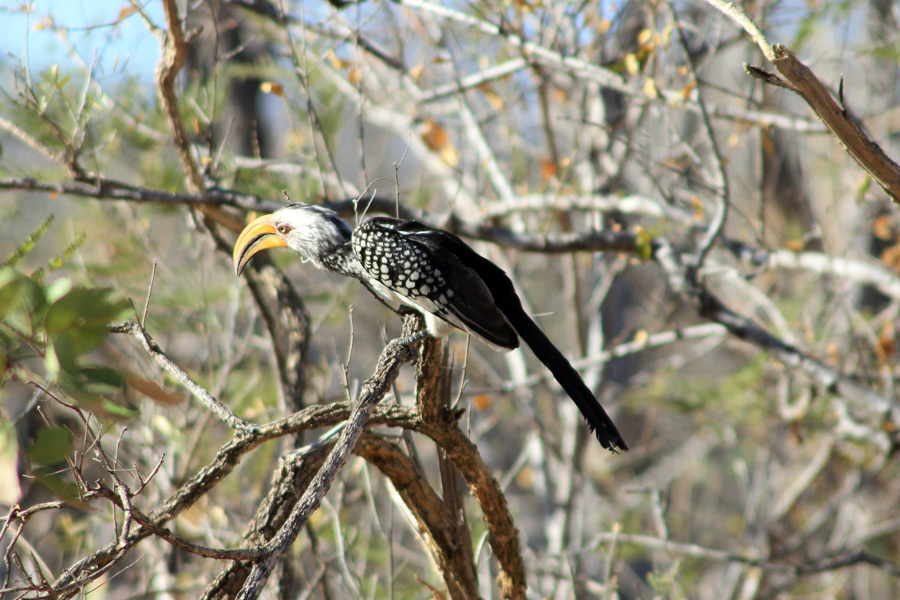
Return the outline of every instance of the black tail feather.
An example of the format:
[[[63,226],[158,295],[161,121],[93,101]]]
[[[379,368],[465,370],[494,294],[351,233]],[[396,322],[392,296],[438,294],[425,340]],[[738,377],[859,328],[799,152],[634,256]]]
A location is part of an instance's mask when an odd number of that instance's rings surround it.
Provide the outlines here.
[[[575,403],[602,446],[614,452],[618,449],[628,450],[627,446],[612,420],[607,414],[579,374],[559,350],[553,344],[533,320],[520,307],[518,311],[512,310],[505,311],[505,315],[520,337],[531,349],[535,355],[548,369],[557,381]]]
[[[530,347],[537,358],[544,364],[575,403],[602,446],[614,452],[629,449],[613,422],[578,373],[525,311],[510,279],[502,269],[467,246],[462,240],[447,232],[432,230],[415,222],[407,222],[405,226],[409,231],[425,229],[439,237],[427,236],[421,242],[435,244],[440,240],[440,247],[434,251],[452,252],[462,264],[475,271],[487,287],[497,307],[522,340]]]

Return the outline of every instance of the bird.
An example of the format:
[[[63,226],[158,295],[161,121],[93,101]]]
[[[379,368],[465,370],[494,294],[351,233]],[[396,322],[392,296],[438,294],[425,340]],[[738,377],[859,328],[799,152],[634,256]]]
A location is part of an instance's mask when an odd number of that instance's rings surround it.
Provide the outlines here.
[[[602,447],[614,452],[629,449],[612,420],[572,365],[526,312],[511,280],[502,269],[467,245],[463,240],[447,231],[431,227],[417,221],[381,216],[369,217],[354,229],[335,212],[327,207],[292,201],[273,213],[256,218],[243,229],[236,241],[233,253],[234,271],[238,277],[255,254],[274,248],[288,248],[317,268],[357,279],[380,300],[391,307],[398,305],[419,311],[424,317],[427,333],[439,339],[458,329],[469,333],[497,350],[509,351],[518,348],[520,339],[527,344],[577,406]]]

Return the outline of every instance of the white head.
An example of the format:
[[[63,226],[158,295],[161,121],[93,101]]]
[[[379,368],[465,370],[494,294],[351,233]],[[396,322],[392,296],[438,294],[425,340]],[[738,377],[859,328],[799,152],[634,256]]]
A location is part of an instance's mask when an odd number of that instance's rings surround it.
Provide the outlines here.
[[[352,232],[348,224],[330,209],[301,203],[291,203],[271,214],[258,218],[248,225],[240,234],[234,248],[233,258],[236,272],[239,276],[252,256],[268,248],[286,247],[301,255],[304,261],[310,261],[319,268],[324,268],[323,259],[333,253],[336,249],[350,241]]]

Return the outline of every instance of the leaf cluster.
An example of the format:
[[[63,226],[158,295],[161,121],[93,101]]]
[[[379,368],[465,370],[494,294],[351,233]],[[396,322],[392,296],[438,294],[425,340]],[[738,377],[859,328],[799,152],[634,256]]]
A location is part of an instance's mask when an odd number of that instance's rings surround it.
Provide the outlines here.
[[[79,237],[67,246],[62,256],[53,256],[42,266],[27,273],[20,268],[21,262],[37,245],[52,223],[51,217],[42,222],[5,260],[0,268],[0,397],[5,398],[5,388],[13,381],[23,382],[36,388],[43,393],[57,395],[104,418],[120,418],[133,414],[132,410],[118,403],[119,392],[124,386],[124,376],[114,368],[97,364],[90,356],[107,337],[109,323],[126,315],[129,308],[127,301],[114,299],[111,288],[97,288],[76,284],[67,275],[48,282],[47,275],[58,269],[75,253],[83,238]],[[9,453],[22,437],[26,456],[31,462],[48,467],[62,462],[71,455],[73,447],[72,433],[68,428],[47,424],[25,436],[15,436],[13,424],[7,424],[1,434],[6,457],[14,460],[16,452]],[[34,474],[52,490],[65,497],[72,495],[65,484],[39,469]]]

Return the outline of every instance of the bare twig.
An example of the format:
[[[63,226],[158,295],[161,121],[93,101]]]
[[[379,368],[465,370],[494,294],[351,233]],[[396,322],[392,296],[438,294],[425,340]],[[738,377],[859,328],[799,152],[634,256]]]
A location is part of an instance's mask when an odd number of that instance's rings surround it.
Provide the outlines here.
[[[18,138],[27,145],[43,154],[47,157],[54,161],[62,162],[63,158],[60,154],[15,124],[0,116],[0,129],[4,130]]]
[[[145,329],[147,316],[149,311],[150,303],[157,266],[157,259],[154,258],[152,265],[152,269],[145,302],[145,305],[140,323],[141,329]]]
[[[723,0],[707,0],[708,3],[731,19],[747,32],[763,53],[766,58],[771,61],[775,61],[775,54],[771,45],[757,26],[740,8],[732,2],[727,2]]]
[[[700,241],[692,263],[689,275],[697,280],[700,276],[700,270],[706,257],[721,234],[725,226],[730,204],[730,197],[728,177],[724,167],[723,159],[703,96],[698,89],[697,100],[700,114],[715,164],[715,173],[716,209],[707,229]],[[689,45],[677,13],[670,5],[682,47],[688,56],[687,64],[695,83],[699,80],[695,66],[690,58]]]
[[[895,576],[900,576],[900,566],[894,563],[861,550],[823,557],[816,561],[796,564],[774,559],[759,559],[744,555],[695,544],[677,542],[647,535],[612,532],[598,534],[587,548],[591,549],[604,542],[635,544],[649,548],[660,549],[685,555],[714,560],[740,563],[771,570],[795,571],[801,573],[825,572],[861,564],[867,564],[886,571]]]
[[[91,184],[80,182],[53,182],[36,180],[31,178],[0,178],[0,190],[18,190],[32,192],[44,192],[107,200],[120,200],[139,203],[180,204],[191,206],[198,205],[212,205],[219,204],[243,208],[247,210],[261,210],[274,211],[284,204],[251,195],[217,190],[207,190],[200,193],[176,193],[144,187],[136,187],[126,183],[108,179],[98,178]],[[234,231],[240,231],[243,227],[244,223],[237,220]]]
[[[403,454],[397,446],[375,436],[367,435],[362,438],[355,452],[377,467],[391,482],[419,523],[419,530],[424,534],[427,546],[444,579],[450,598],[462,600],[477,597],[477,585],[468,538],[460,538],[459,515],[453,512],[428,484],[426,479],[413,460]]]
[[[136,508],[131,507],[131,512],[136,523],[145,528],[151,533],[178,548],[200,557],[231,560],[250,560],[257,559],[263,556],[263,552],[258,548],[219,549],[205,546],[191,542],[178,535],[167,528],[155,522],[152,518]],[[124,511],[122,496],[104,486],[100,485],[92,489],[98,496],[108,499]]]
[[[752,321],[731,311],[722,301],[705,289],[692,289],[688,291],[683,267],[671,247],[662,240],[657,240],[657,250],[654,255],[657,261],[663,268],[673,288],[683,293],[684,297],[695,304],[701,315],[726,327],[731,335],[755,345],[792,367],[800,369],[808,374],[828,391],[846,398],[870,415],[890,418],[892,422],[900,422],[900,409],[893,400],[861,385],[834,368],[776,337]]]
[[[133,321],[126,321],[110,325],[110,331],[114,333],[127,333],[138,339],[142,346],[160,366],[184,386],[193,396],[199,400],[208,408],[218,415],[221,419],[235,430],[243,435],[252,435],[259,431],[258,426],[243,420],[235,415],[223,404],[215,398],[205,389],[197,383],[183,370],[166,356],[149,334],[137,323]]]

